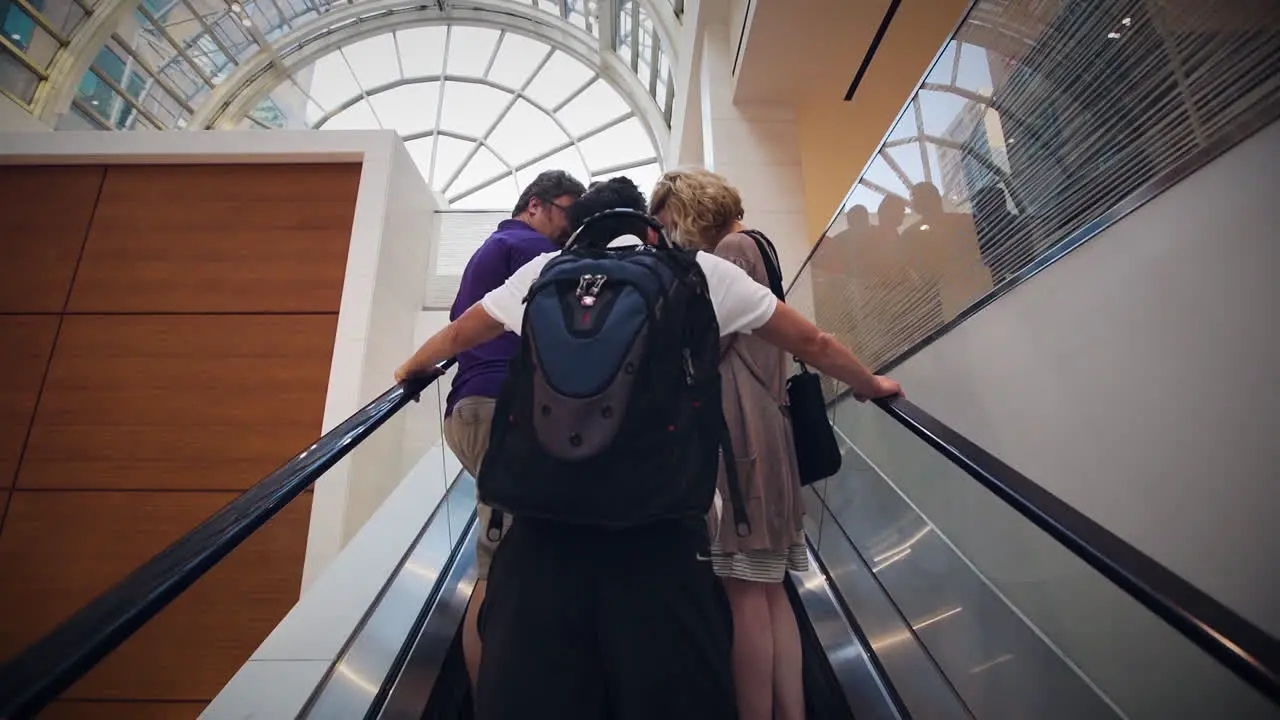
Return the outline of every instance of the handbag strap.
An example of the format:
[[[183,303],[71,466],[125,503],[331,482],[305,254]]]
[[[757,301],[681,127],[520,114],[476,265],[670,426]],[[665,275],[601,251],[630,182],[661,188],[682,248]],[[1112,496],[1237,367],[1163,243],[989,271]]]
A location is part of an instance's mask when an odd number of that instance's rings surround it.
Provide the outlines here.
[[[754,241],[762,258],[771,291],[781,301],[785,302],[785,292],[783,285],[779,259],[775,247],[765,234],[757,230],[751,229],[742,232]],[[805,364],[798,356],[795,360],[804,374],[810,372]]]
[[[744,234],[753,240],[762,258],[769,286],[774,295],[781,301],[785,301],[785,292],[781,275],[780,264],[775,247],[765,234],[757,230],[744,230]]]

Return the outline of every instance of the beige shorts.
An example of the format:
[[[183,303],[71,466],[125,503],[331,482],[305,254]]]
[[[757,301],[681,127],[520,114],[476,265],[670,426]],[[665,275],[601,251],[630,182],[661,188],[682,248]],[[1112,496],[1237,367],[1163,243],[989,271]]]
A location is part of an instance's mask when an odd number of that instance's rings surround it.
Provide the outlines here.
[[[459,401],[444,423],[444,436],[449,447],[458,458],[465,470],[474,477],[478,477],[481,465],[489,444],[490,432],[496,401],[490,398],[470,397]],[[494,551],[498,543],[489,539],[487,531],[493,509],[482,503],[477,503],[477,580],[486,580]],[[503,515],[503,536],[510,527],[511,515]]]

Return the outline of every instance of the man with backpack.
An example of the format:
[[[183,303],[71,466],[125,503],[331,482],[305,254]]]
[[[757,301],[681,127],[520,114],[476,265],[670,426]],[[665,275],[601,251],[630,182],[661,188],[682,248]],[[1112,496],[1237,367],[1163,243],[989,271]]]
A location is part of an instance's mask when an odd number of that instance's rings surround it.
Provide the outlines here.
[[[711,569],[705,518],[713,503],[721,454],[732,459],[720,401],[719,340],[724,334],[753,333],[853,387],[860,400],[898,394],[898,383],[872,374],[848,351],[732,263],[709,254],[671,248],[659,223],[644,214],[645,198],[630,180],[617,178],[592,187],[572,209],[576,232],[562,252],[536,258],[427,342],[396,373],[397,379],[420,381],[435,374],[437,364],[508,329],[521,335],[521,345],[497,404],[491,442],[479,480],[480,499],[517,517],[496,555],[480,626],[487,647],[478,685],[477,716],[481,720],[533,717],[565,719],[737,718],[731,659],[732,626],[723,589]],[[732,462],[728,465],[730,498],[737,518],[746,518]]]

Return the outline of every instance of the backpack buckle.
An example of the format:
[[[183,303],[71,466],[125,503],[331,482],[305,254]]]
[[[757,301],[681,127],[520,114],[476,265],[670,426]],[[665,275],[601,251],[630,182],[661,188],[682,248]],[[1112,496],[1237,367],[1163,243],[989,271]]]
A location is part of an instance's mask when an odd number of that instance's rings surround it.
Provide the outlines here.
[[[583,307],[592,307],[595,303],[599,292],[607,279],[607,275],[601,274],[583,274],[580,279],[575,295]]]

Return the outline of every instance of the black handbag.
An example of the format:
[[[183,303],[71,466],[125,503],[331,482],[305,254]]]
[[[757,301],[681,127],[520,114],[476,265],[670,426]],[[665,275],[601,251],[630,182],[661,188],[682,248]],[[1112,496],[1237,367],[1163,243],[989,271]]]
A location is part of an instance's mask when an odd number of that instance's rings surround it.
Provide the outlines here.
[[[835,475],[841,467],[842,457],[828,414],[819,375],[809,371],[806,365],[796,357],[801,371],[787,379],[788,402],[801,485],[806,486]],[[786,301],[778,256],[772,243],[763,233],[749,229],[746,234],[754,240],[763,259],[770,288],[779,300]]]

